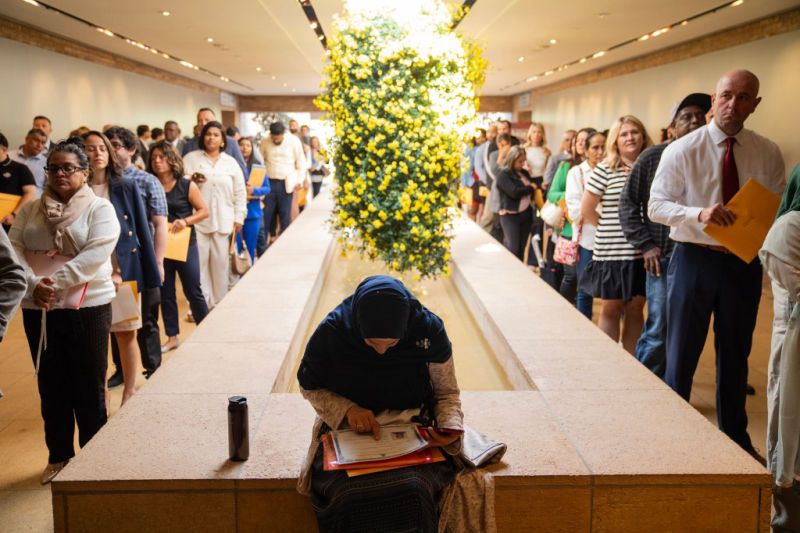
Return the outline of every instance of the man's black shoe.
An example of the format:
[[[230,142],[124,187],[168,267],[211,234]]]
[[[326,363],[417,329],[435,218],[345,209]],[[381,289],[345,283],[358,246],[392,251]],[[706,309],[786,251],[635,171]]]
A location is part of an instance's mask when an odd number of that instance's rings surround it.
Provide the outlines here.
[[[120,370],[116,370],[114,374],[109,378],[107,384],[109,388],[114,388],[119,386],[123,384],[124,382],[123,376]]]

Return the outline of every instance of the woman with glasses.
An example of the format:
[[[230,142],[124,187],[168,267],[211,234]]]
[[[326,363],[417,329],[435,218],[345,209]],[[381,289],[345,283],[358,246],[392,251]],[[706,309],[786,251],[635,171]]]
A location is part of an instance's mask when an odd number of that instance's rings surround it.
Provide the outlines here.
[[[643,150],[653,144],[644,126],[638,118],[629,115],[619,118],[610,128],[606,143],[606,157],[587,178],[580,212],[584,220],[596,226],[593,256],[584,273],[586,284],[593,296],[603,301],[598,326],[616,342],[620,342],[629,353],[633,354],[644,322],[643,311],[645,300],[645,270],[641,252],[628,242],[621,227],[619,216],[619,202],[621,193],[636,160]],[[624,316],[624,323],[620,331],[620,321]],[[597,210],[602,201],[599,215]]]
[[[198,185],[209,210],[209,217],[197,224],[196,231],[201,273],[201,285],[210,310],[219,303],[229,290],[229,247],[232,233],[239,233],[242,229],[246,213],[246,200],[247,194],[244,177],[241,168],[233,157],[224,152],[227,142],[222,125],[215,120],[203,125],[199,138],[199,149],[186,154],[183,159],[185,171]]]
[[[120,235],[120,227],[111,202],[96,196],[86,182],[89,172],[89,161],[79,145],[68,141],[54,145],[47,158],[45,187],[42,197],[22,207],[10,231],[10,239],[18,259],[24,268],[28,287],[22,306],[24,327],[36,370],[48,454],[48,464],[41,477],[42,484],[49,483],[74,455],[74,424],[78,425],[80,447],[84,446],[106,422],[105,383],[111,322],[111,301],[116,297],[110,258]],[[49,265],[50,274],[46,274],[43,265]]]
[[[109,199],[114,207],[121,230],[115,253],[112,259],[114,268],[113,281],[118,290],[124,283],[135,282],[136,296],[139,301],[139,314],[134,317],[117,317],[111,328],[119,351],[124,381],[122,405],[134,394],[140,350],[136,336],[138,330],[142,327],[141,304],[141,292],[146,289],[159,288],[161,284],[161,277],[149,228],[145,205],[135,180],[124,178],[113,146],[105,135],[97,131],[91,131],[84,136],[84,148],[89,158],[90,170],[89,185],[97,196]]]
[[[168,220],[171,233],[178,233],[189,226],[191,233],[186,260],[180,261],[169,259],[164,260],[164,283],[161,289],[161,306],[165,332],[168,337],[167,343],[161,347],[162,354],[178,347],[179,343],[178,336],[180,332],[175,280],[176,274],[180,277],[182,288],[191,310],[194,321],[199,324],[209,312],[201,287],[199,259],[194,226],[208,217],[208,209],[197,185],[184,177],[184,169],[182,160],[169,141],[163,140],[150,146],[149,172],[157,177],[165,192],[168,206]]]

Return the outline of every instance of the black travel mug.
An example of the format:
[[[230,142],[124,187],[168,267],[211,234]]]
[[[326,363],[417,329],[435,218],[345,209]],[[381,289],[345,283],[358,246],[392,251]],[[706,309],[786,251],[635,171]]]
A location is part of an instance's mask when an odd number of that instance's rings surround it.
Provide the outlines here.
[[[229,398],[228,413],[229,459],[235,461],[244,461],[248,459],[249,455],[249,434],[248,411],[247,399],[242,396],[234,396]]]

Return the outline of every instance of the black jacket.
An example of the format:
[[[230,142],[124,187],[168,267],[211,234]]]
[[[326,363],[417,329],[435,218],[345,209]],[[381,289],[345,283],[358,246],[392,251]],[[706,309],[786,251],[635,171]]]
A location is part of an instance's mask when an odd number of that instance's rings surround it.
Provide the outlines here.
[[[518,211],[520,201],[523,197],[532,195],[535,189],[530,185],[525,185],[513,170],[505,167],[497,177],[496,187],[500,194],[500,206],[501,210]],[[527,173],[523,168],[522,172]]]

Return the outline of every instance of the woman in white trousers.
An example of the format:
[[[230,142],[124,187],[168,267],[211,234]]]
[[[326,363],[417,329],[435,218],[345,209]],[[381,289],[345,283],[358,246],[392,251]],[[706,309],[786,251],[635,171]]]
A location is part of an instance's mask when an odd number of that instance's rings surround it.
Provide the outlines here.
[[[184,155],[185,174],[198,184],[209,210],[209,217],[196,225],[196,235],[200,262],[201,286],[210,309],[219,303],[228,292],[230,262],[228,253],[232,233],[241,231],[246,213],[246,191],[243,173],[236,160],[224,152],[226,139],[222,125],[218,122],[212,121],[206,124],[201,131],[199,143],[200,149]]]

